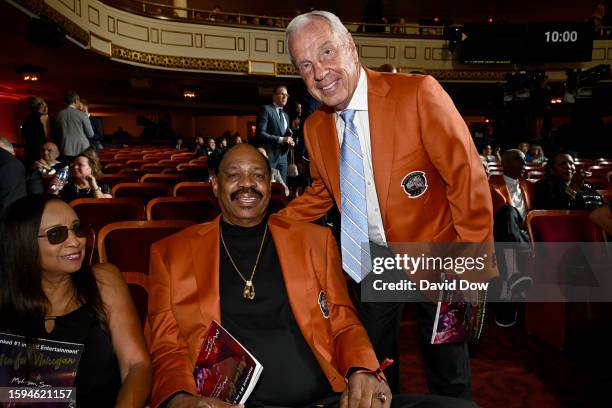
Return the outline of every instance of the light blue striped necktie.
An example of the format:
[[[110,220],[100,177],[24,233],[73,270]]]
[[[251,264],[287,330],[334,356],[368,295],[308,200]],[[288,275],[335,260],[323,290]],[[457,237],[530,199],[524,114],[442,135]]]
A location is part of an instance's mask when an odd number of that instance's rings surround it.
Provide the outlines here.
[[[364,174],[362,151],[356,127],[353,121],[356,111],[347,109],[339,113],[344,122],[345,126],[342,145],[340,151],[340,179],[341,201],[341,247],[343,268],[356,282],[360,282],[371,270],[371,264],[369,248],[366,190],[366,184]]]

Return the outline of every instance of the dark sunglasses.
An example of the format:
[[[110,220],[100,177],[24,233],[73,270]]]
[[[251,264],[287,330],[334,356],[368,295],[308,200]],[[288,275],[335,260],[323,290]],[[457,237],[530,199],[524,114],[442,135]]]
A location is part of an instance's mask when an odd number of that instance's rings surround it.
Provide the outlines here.
[[[76,236],[80,238],[84,238],[88,236],[90,231],[89,227],[85,225],[81,225],[80,223],[75,223],[70,229],[66,226],[58,226],[51,228],[43,235],[38,235],[38,238],[46,237],[48,241],[51,245],[57,245],[65,242],[68,237],[69,230],[72,230]]]

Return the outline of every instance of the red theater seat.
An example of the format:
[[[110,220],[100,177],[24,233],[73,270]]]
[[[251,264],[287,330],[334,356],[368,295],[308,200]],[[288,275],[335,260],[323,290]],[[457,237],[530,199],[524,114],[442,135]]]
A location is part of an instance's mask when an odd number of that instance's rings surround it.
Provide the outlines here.
[[[142,176],[140,182],[163,182],[173,186],[179,182],[188,180],[186,175],[182,174],[176,174],[172,173],[168,174],[159,173],[151,174],[150,173]]]
[[[117,198],[124,197],[134,197],[140,199],[145,206],[150,200],[159,197],[166,197],[171,195],[172,187],[165,183],[159,183],[155,182],[147,183],[148,182],[142,183],[137,182],[135,183],[121,183],[114,186],[112,190],[112,195]]]
[[[72,201],[70,204],[78,215],[81,222],[90,226],[98,233],[103,226],[113,222],[133,220],[144,220],[144,207],[141,201],[135,198],[112,198],[108,199],[88,198],[81,198]]]
[[[111,188],[115,185],[121,183],[138,182],[138,176],[126,174],[105,174],[100,178],[100,182],[108,184]]]
[[[188,220],[199,223],[213,220],[216,216],[220,214],[220,210],[216,198],[204,197],[162,197],[151,200],[147,205],[147,220]]]
[[[214,197],[212,189],[212,184],[209,182],[196,182],[188,181],[177,183],[174,187],[173,196],[177,197],[181,196],[202,197]]]

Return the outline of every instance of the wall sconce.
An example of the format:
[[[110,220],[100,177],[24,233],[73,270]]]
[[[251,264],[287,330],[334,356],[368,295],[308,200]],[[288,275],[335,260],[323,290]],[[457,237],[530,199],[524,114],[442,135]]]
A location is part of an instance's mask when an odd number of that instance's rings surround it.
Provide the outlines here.
[[[41,76],[44,71],[44,68],[35,65],[31,65],[20,65],[17,69],[17,74],[21,76],[22,80],[26,81],[35,82],[40,80]]]

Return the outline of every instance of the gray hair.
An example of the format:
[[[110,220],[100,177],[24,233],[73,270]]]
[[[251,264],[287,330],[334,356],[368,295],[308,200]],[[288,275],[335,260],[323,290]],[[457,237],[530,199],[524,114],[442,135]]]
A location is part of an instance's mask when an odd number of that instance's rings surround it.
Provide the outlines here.
[[[315,19],[319,19],[325,21],[328,25],[333,33],[335,33],[341,38],[349,32],[337,16],[330,12],[319,10],[315,10],[310,12],[303,14],[297,16],[291,20],[286,29],[285,38],[290,59],[293,63],[293,57],[288,45],[290,37],[298,30]]]
[[[6,137],[0,136],[0,147],[9,152],[12,154],[14,154],[14,148],[12,144]]]

